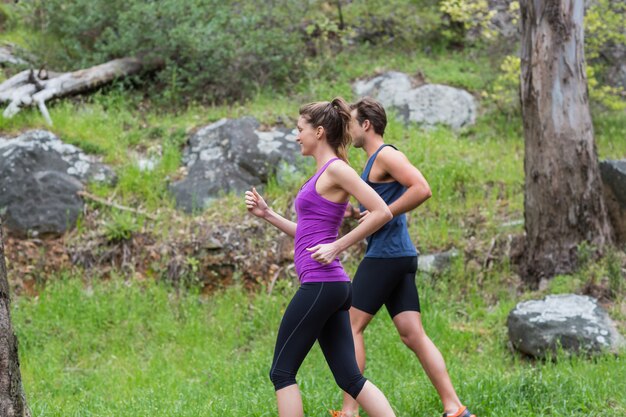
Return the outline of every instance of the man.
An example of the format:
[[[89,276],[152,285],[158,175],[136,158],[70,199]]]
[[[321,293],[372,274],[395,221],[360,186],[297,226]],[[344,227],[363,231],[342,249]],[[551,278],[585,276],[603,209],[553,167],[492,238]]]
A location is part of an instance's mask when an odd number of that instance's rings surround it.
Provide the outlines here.
[[[373,317],[384,303],[402,340],[416,355],[442,400],[444,411],[443,417],[475,417],[461,403],[453,387],[442,355],[424,331],[421,321],[419,298],[415,282],[417,266],[417,252],[409,236],[405,213],[419,206],[432,195],[428,183],[418,169],[397,148],[384,143],[383,136],[387,122],[385,110],[378,102],[370,98],[364,98],[351,105],[352,120],[350,130],[354,146],[364,150],[369,158],[361,177],[385,200],[394,216],[392,220],[368,238],[368,244],[365,256],[358,268],[353,281],[353,298],[350,317],[358,365],[363,373],[365,365],[365,350],[363,332]],[[357,416],[358,404],[345,392],[342,410],[333,412],[333,416],[350,417]],[[369,212],[352,210],[352,214],[361,221]]]

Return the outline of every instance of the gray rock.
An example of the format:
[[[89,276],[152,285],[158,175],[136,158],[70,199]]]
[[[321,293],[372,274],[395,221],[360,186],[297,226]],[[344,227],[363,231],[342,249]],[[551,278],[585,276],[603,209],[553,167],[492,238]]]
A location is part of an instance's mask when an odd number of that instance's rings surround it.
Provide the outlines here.
[[[600,165],[600,169],[603,183],[611,189],[621,207],[626,208],[626,159],[621,160],[609,160],[601,161]]]
[[[61,171],[83,182],[90,181],[112,183],[116,182],[116,175],[111,168],[101,163],[94,157],[86,155],[82,150],[75,146],[63,142],[51,132],[40,130],[28,131],[13,139],[0,137],[0,161],[10,167],[17,164],[31,171],[52,169]]]
[[[430,127],[440,124],[446,125],[455,129],[474,124],[476,119],[477,107],[474,97],[466,91],[442,85],[430,84],[413,88],[413,82],[408,75],[397,72],[388,72],[369,80],[356,82],[353,87],[355,92],[358,96],[370,96],[378,100],[388,109],[393,109],[397,111],[404,122],[415,122]]]
[[[425,272],[431,274],[436,274],[440,273],[444,271],[450,267],[454,258],[458,257],[458,251],[453,249],[449,251],[440,253],[424,255],[420,255],[418,259],[418,271]]]
[[[187,212],[203,209],[221,194],[231,192],[242,192],[252,187],[267,182],[270,175],[274,174],[283,161],[290,165],[298,163],[301,159],[293,130],[283,129],[275,129],[271,131],[259,131],[259,122],[251,116],[232,120],[224,119],[202,128],[190,138],[183,156],[183,162],[187,170],[187,177],[172,184],[169,188],[175,197],[177,206]]]
[[[607,204],[608,212],[610,219],[616,234],[617,241],[621,243],[626,243],[626,159],[622,160],[609,160],[601,161],[600,166],[600,170],[603,183],[605,200]]]
[[[84,181],[115,181],[115,176],[112,170],[84,154],[78,148],[64,143],[49,131],[29,131],[14,139],[0,138],[0,214],[5,218],[5,222],[9,230],[16,235],[59,235],[74,227],[77,219],[83,208],[83,202],[75,193],[83,188]]]
[[[507,321],[509,338],[513,346],[522,353],[535,357],[542,358],[556,351],[558,346],[570,353],[584,352],[589,353],[607,350],[617,350],[624,346],[624,340],[604,309],[592,297],[569,294],[548,296],[542,300],[533,300],[520,303],[510,312]]]

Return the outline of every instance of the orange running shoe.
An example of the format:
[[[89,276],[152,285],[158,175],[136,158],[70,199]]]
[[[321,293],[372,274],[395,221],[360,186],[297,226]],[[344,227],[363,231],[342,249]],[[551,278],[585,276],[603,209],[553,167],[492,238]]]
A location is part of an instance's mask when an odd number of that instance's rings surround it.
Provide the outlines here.
[[[476,415],[472,414],[467,408],[466,406],[462,406],[455,414],[449,414],[444,412],[442,417],[476,417]]]
[[[329,410],[330,413],[332,417],[348,417],[347,414],[342,411],[336,410]],[[359,415],[355,415],[354,417],[359,417]]]

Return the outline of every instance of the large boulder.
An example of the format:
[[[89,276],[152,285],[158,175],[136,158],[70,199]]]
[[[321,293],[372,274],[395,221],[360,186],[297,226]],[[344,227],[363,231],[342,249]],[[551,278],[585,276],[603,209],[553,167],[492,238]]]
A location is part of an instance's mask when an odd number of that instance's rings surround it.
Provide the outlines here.
[[[77,219],[83,208],[83,202],[76,192],[83,188],[83,183],[89,181],[100,181],[111,182],[115,181],[115,175],[111,169],[85,154],[77,147],[64,143],[51,132],[34,130],[27,132],[13,139],[0,138],[0,213],[5,219],[5,224],[10,232],[19,236],[59,235],[74,227]]]
[[[509,314],[507,322],[509,338],[513,346],[522,353],[535,357],[542,358],[560,348],[570,353],[585,352],[598,352],[606,350],[619,350],[624,344],[624,340],[617,330],[615,325],[602,307],[598,305],[598,301],[590,297],[570,294],[548,296],[542,300],[533,300],[519,303]]]
[[[626,243],[626,159],[621,160],[605,160],[600,163],[600,170],[603,183],[604,193],[610,219],[615,231],[617,242]]]
[[[458,129],[475,123],[477,107],[474,97],[466,91],[444,85],[428,84],[414,87],[415,82],[406,74],[398,72],[388,72],[367,80],[361,80],[356,82],[353,87],[356,94],[361,97],[370,96],[381,102],[385,108],[395,110],[404,122],[415,122],[430,127],[440,124],[446,125],[454,129]]]
[[[182,158],[187,170],[187,177],[172,184],[169,188],[175,197],[177,206],[187,212],[203,209],[221,194],[231,192],[240,192],[267,182],[270,175],[275,173],[284,164],[291,166],[299,160],[299,147],[295,140],[295,135],[292,129],[276,129],[269,131],[259,131],[260,123],[252,117],[245,117],[238,119],[224,119],[200,129],[190,138]]]

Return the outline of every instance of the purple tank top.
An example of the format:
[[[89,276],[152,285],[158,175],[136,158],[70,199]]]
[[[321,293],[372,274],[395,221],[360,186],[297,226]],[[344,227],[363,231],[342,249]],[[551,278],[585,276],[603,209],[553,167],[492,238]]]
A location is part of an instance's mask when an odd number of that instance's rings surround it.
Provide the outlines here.
[[[298,219],[295,237],[295,244],[294,257],[295,267],[301,283],[316,282],[350,281],[338,258],[329,264],[324,265],[311,258],[312,252],[305,250],[319,244],[332,242],[337,239],[339,228],[343,220],[344,213],[348,203],[337,203],[330,201],[319,195],[315,188],[318,178],[330,164],[340,158],[335,158],[330,160],[312,177],[302,186],[295,200],[295,207]]]

